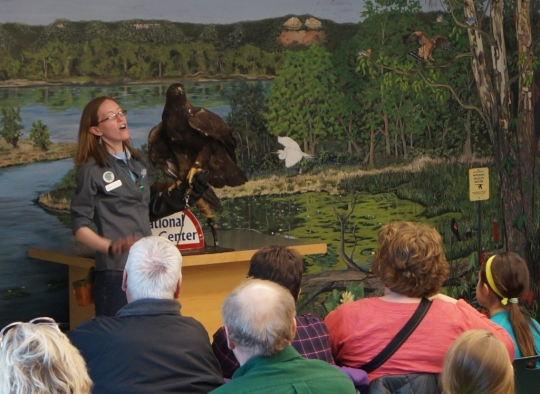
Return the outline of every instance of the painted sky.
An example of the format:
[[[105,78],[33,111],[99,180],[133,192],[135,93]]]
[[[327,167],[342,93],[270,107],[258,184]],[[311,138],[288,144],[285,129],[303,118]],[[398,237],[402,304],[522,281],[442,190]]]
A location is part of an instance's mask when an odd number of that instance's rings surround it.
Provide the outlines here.
[[[293,14],[310,14],[318,18],[329,19],[339,23],[357,23],[360,19],[360,14],[363,9],[364,0],[0,0],[0,23],[11,22],[17,22],[34,25],[47,25],[60,18],[74,21],[89,20],[116,21],[130,19],[162,19],[180,22],[213,24],[227,24],[247,20],[257,20]]]

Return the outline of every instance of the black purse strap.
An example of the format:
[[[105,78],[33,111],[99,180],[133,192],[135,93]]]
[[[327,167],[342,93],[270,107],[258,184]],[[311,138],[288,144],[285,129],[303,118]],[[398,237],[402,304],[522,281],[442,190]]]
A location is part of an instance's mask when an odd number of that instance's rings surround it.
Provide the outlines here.
[[[432,303],[433,302],[424,297],[422,297],[421,301],[414,313],[404,326],[380,353],[367,363],[358,368],[361,369],[368,373],[373,371],[378,368],[392,356],[401,346],[414,331],[427,313]]]

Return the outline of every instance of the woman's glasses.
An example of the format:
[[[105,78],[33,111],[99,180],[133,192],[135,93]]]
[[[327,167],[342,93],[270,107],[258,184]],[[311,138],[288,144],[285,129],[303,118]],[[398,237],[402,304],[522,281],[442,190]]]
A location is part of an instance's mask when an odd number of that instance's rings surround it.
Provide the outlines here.
[[[98,121],[98,124],[107,120],[116,120],[118,116],[125,116],[127,112],[127,110],[120,110],[116,113],[113,113],[107,116],[105,119]]]
[[[57,332],[61,332],[58,325],[53,318],[47,317],[39,317],[31,320],[27,323],[38,325],[43,325],[53,327],[59,331]],[[13,322],[4,327],[0,332],[0,349],[3,345],[3,339],[6,333],[12,329],[24,323],[25,322]]]

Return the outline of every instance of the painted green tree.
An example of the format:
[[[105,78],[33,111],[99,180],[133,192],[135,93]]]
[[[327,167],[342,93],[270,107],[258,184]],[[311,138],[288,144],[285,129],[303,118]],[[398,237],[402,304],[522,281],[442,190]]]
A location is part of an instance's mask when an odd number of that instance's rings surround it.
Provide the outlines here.
[[[1,110],[2,118],[0,121],[0,136],[2,136],[8,144],[12,145],[12,147],[17,148],[20,137],[24,134],[20,131],[25,127],[18,123],[22,121],[20,114],[20,107],[13,108],[11,107],[3,107]]]
[[[272,145],[271,136],[268,132],[264,115],[267,111],[266,98],[266,90],[261,82],[255,83],[248,83],[244,81],[237,84],[233,85],[231,91],[226,94],[230,107],[230,113],[226,116],[226,121],[236,138],[238,145],[239,161],[241,166],[245,171],[250,172],[260,169],[261,163],[266,156],[270,155]]]
[[[334,134],[336,123],[335,117],[340,94],[335,86],[336,77],[333,71],[333,65],[330,58],[330,53],[320,46],[312,45],[305,51],[287,51],[283,56],[283,63],[270,89],[268,101],[268,111],[265,116],[268,123],[268,129],[274,136],[288,136],[300,143],[305,152],[312,154],[316,152],[317,143],[324,137]]]
[[[44,151],[48,150],[51,144],[50,137],[47,126],[43,124],[41,120],[32,123],[32,127],[30,131],[29,138],[32,140],[34,147],[37,147]]]
[[[345,141],[348,154],[367,153],[371,164],[373,164],[372,158],[369,154],[370,150],[364,147],[369,144],[363,131],[365,126],[363,114],[370,110],[363,105],[363,99],[368,93],[365,88],[365,83],[361,75],[356,72],[357,66],[357,59],[358,45],[355,40],[346,40],[333,55],[332,60],[336,77],[336,82],[338,89],[341,93],[336,118],[337,123],[335,135],[339,135],[339,139]]]
[[[12,57],[8,50],[4,49],[5,48],[0,48],[0,79],[13,79],[17,77],[19,73],[20,67],[20,60],[16,59],[17,58]]]

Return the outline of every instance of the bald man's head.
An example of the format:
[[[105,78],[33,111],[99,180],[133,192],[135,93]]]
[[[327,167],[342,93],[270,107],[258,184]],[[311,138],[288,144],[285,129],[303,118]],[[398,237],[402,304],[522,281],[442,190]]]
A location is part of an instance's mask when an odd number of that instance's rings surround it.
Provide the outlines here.
[[[255,279],[246,279],[225,299],[222,309],[222,317],[229,334],[229,339],[235,346],[254,355],[270,356],[284,349],[294,337],[295,302],[289,291],[283,287],[271,281]]]

